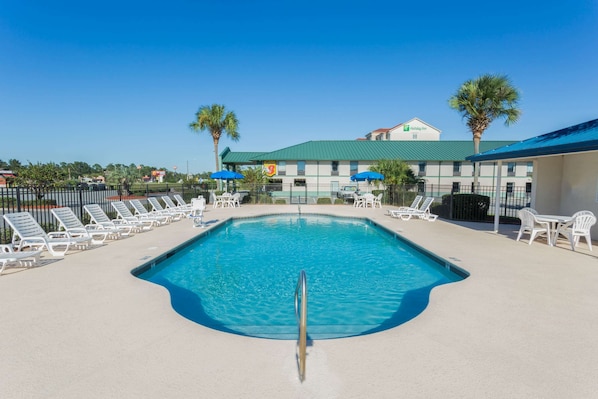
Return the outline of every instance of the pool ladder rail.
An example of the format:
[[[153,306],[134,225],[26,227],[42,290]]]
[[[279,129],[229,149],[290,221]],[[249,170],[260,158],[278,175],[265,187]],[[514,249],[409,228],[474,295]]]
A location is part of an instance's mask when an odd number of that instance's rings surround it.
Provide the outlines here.
[[[295,312],[299,330],[299,345],[298,352],[299,374],[301,382],[305,380],[306,347],[307,345],[307,289],[306,274],[304,270],[301,269],[295,292]]]

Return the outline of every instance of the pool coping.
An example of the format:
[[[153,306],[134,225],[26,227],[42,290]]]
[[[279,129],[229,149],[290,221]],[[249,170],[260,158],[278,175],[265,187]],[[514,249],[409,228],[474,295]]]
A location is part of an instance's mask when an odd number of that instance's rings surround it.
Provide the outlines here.
[[[421,315],[397,328],[361,337],[317,341],[308,348],[306,381],[299,382],[293,342],[259,339],[217,332],[192,323],[173,312],[165,289],[139,280],[130,273],[148,257],[165,253],[202,232],[185,220],[56,260],[43,255],[41,268],[7,269],[0,278],[0,326],[2,358],[0,392],[1,397],[66,398],[145,397],[275,398],[286,397],[319,398],[407,397],[416,398],[530,398],[593,397],[598,369],[598,345],[594,345],[598,322],[598,257],[581,247],[574,253],[565,245],[550,247],[537,240],[531,245],[514,240],[518,226],[502,226],[497,235],[489,225],[411,220],[403,222],[385,215],[388,208],[374,210],[335,205],[301,207],[314,212],[366,217],[470,272],[469,278],[433,289],[428,307]],[[286,211],[294,206],[244,206],[235,210],[209,209],[205,217],[218,221],[234,216]]]

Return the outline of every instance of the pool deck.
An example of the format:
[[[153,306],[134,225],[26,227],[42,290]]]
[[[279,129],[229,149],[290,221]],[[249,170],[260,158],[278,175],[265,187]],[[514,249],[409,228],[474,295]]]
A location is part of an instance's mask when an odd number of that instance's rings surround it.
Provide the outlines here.
[[[428,308],[416,318],[396,328],[367,336],[314,342],[308,347],[306,381],[299,382],[295,342],[251,338],[214,331],[186,320],[171,309],[166,289],[131,276],[131,270],[152,258],[168,251],[203,231],[185,220],[85,251],[76,251],[56,260],[45,252],[40,268],[8,268],[0,278],[0,398],[10,398],[460,398],[596,398],[598,368],[598,248],[590,254],[584,241],[575,253],[563,242],[553,248],[538,240],[531,245],[513,240],[519,227],[503,225],[497,235],[489,224],[403,221],[385,215],[388,207],[374,210],[340,206],[301,206],[302,212],[367,217],[443,257],[472,274],[466,280],[433,289]],[[235,209],[211,209],[205,214],[211,228],[231,216],[241,216],[298,211],[295,206],[245,206]]]

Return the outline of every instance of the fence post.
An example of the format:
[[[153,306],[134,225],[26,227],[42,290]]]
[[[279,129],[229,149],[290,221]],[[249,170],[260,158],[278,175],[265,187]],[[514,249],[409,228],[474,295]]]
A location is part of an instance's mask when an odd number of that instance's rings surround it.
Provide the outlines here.
[[[454,187],[452,187],[451,190],[449,208],[449,220],[453,220],[453,203]]]
[[[16,200],[17,212],[21,212],[21,204],[20,191],[20,187],[16,187]]]
[[[82,190],[78,190],[79,194],[79,207],[80,215],[83,216],[83,195]]]

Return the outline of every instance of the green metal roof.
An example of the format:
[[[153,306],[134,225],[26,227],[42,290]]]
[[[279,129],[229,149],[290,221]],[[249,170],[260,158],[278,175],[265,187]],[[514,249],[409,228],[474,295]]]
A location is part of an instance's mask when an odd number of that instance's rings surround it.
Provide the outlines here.
[[[399,159],[405,161],[463,161],[468,156],[473,155],[473,141],[380,141],[358,140],[324,140],[322,141],[310,141],[271,152],[261,153],[250,159],[254,161],[302,160],[309,161],[343,160],[372,161],[383,159]],[[515,143],[513,141],[482,141],[480,145],[480,152]]]
[[[222,161],[223,164],[253,164],[254,162],[253,158],[258,157],[265,152],[228,152],[223,156]]]

